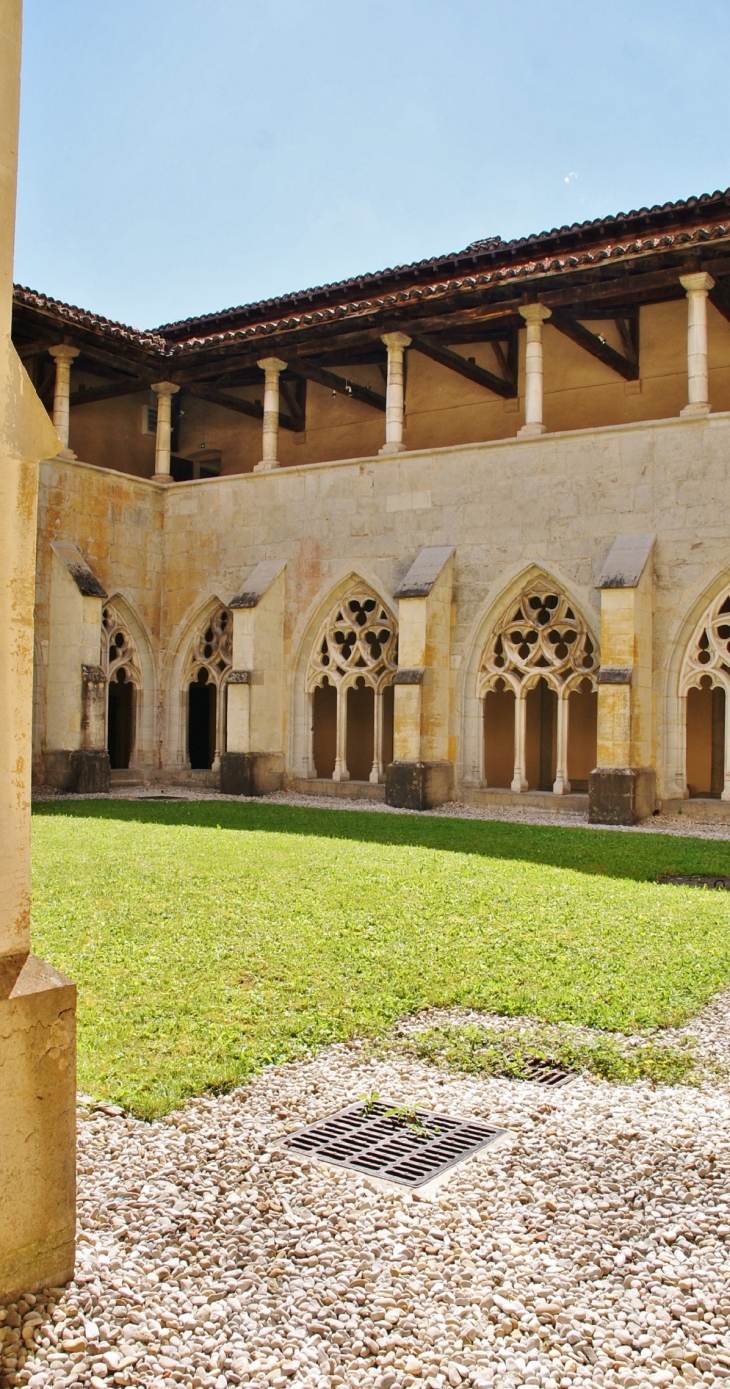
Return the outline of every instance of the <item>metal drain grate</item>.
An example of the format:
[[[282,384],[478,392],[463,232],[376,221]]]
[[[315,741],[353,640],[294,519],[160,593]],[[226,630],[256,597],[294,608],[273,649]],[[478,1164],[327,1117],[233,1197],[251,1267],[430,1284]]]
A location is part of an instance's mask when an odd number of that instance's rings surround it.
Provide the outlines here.
[[[657,876],[656,883],[689,886],[710,889],[716,889],[730,891],[730,878],[716,875],[676,875],[666,874]]]
[[[527,1063],[526,1068],[528,1080],[547,1087],[557,1088],[566,1084],[575,1079],[575,1073],[567,1071],[553,1061],[547,1060],[540,1060],[536,1058]]]
[[[421,1186],[483,1148],[505,1133],[504,1129],[470,1120],[455,1118],[423,1110],[409,1111],[407,1119],[393,1113],[393,1107],[384,1102],[379,1101],[371,1105],[354,1105],[288,1136],[284,1144],[300,1154],[413,1188]]]

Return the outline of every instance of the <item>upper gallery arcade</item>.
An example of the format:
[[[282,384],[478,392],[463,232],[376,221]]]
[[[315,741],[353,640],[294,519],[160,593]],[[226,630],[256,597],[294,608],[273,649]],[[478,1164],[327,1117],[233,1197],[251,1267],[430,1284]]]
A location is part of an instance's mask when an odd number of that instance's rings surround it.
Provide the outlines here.
[[[143,777],[207,775],[241,787],[317,782],[418,806],[460,796],[590,793],[596,818],[633,818],[670,799],[730,797],[730,740],[725,735],[725,618],[730,576],[730,190],[504,243],[496,236],[451,255],[146,331],[136,331],[21,287],[14,292],[13,340],[65,448],[42,469],[38,556],[35,740],[37,777],[69,786],[86,754]]]

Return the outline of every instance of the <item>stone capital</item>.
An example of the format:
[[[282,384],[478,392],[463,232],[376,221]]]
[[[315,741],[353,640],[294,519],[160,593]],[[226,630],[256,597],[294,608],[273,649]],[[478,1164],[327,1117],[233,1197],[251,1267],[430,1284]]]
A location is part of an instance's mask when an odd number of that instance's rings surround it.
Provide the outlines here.
[[[158,397],[166,397],[170,398],[180,390],[180,386],[169,381],[156,382],[151,384],[151,390],[155,392]]]
[[[679,281],[681,285],[687,293],[698,292],[708,293],[715,286],[715,280],[711,275],[705,272],[693,272],[679,277]]]
[[[257,366],[266,372],[272,371],[278,373],[286,369],[287,363],[275,356],[257,360]]]
[[[527,324],[545,321],[551,317],[551,310],[545,305],[537,303],[523,305],[519,307],[518,311]]]
[[[70,364],[80,353],[80,349],[64,343],[62,343],[48,348],[49,353],[57,363],[66,363]]]
[[[389,351],[396,350],[404,350],[411,345],[411,338],[398,330],[381,335],[381,340]]]

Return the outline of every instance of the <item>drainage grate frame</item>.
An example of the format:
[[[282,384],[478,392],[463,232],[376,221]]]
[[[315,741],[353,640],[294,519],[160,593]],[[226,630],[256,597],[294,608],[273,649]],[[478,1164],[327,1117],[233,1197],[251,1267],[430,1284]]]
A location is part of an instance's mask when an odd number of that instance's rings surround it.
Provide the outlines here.
[[[730,891],[730,878],[725,876],[712,874],[702,875],[661,874],[657,876],[656,883],[661,884],[678,885],[709,889]]]
[[[552,1060],[542,1060],[535,1058],[527,1063],[526,1068],[528,1081],[550,1088],[560,1088],[576,1079],[576,1072],[568,1071]]]
[[[295,1153],[412,1189],[422,1187],[495,1141],[507,1132],[504,1128],[415,1108],[410,1124],[392,1112],[397,1107],[381,1100],[369,1105],[354,1104],[286,1136],[282,1145]]]

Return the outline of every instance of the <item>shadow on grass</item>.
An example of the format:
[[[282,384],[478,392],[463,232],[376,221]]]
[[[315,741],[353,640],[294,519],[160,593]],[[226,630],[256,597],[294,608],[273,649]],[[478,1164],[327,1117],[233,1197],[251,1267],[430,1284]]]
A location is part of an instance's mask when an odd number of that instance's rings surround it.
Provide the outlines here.
[[[401,815],[231,801],[174,801],[107,800],[41,802],[34,806],[35,816],[65,816],[175,826],[324,838],[461,853],[503,860],[519,860],[592,874],[638,881],[653,881],[659,873],[730,875],[730,842],[657,834],[631,834],[618,831],[517,824],[512,822]]]

